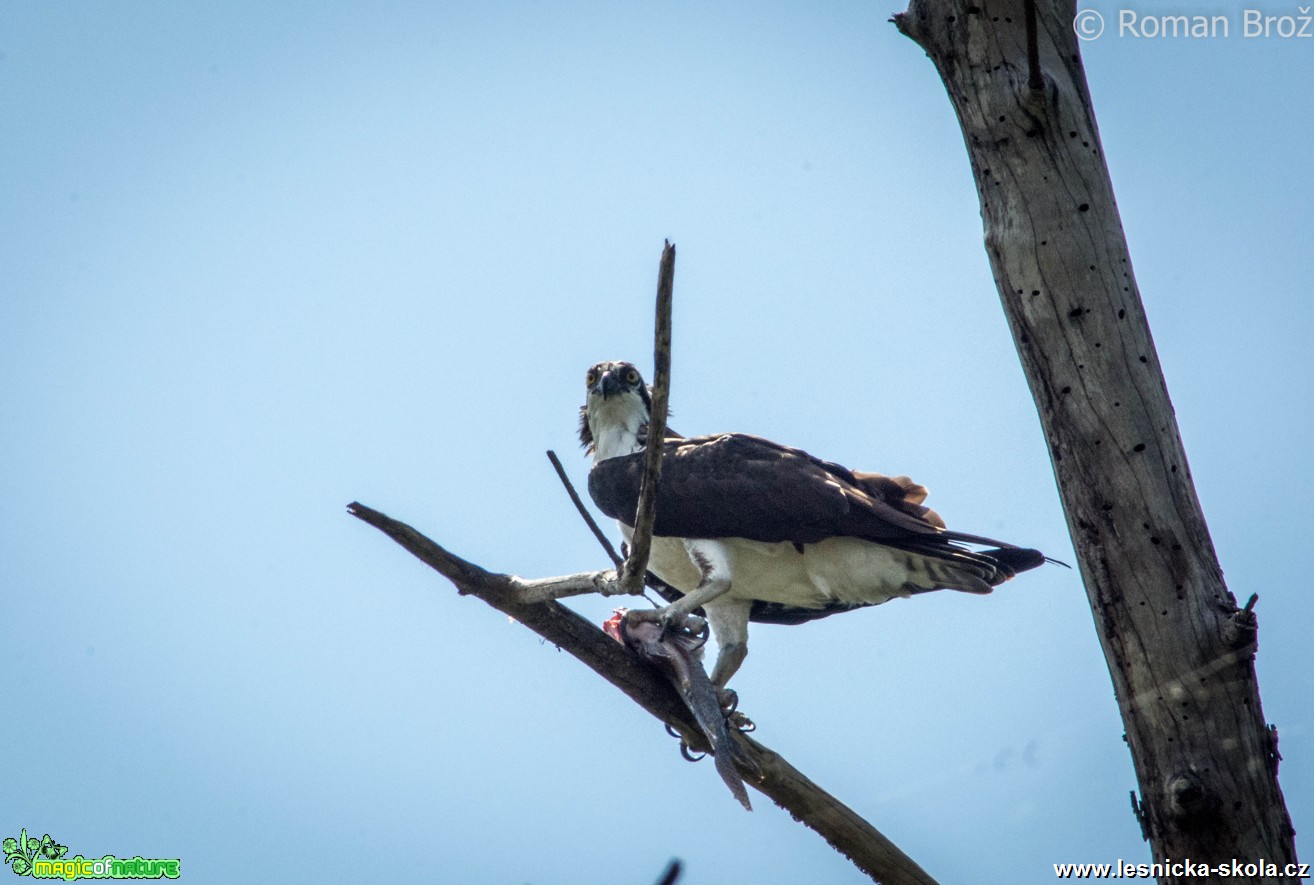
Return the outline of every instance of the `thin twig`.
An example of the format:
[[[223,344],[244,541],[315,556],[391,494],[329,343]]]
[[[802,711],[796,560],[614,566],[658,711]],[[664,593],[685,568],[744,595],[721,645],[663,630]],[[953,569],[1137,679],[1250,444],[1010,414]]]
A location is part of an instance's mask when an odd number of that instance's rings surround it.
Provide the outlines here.
[[[623,566],[624,559],[617,552],[584,505],[554,451],[548,449],[547,454],[575,507],[618,570]],[[558,579],[556,591],[546,582],[539,581],[535,587],[524,586],[523,601],[547,601],[594,590],[583,591],[568,586],[563,579]],[[683,595],[648,570],[645,577],[645,585],[656,592],[668,604],[676,601]],[[645,593],[644,597],[656,608],[657,603]],[[613,595],[620,592],[618,586],[605,595]]]
[[[651,411],[647,431],[647,443],[645,464],[629,557],[621,573],[621,582],[625,592],[637,595],[643,586],[650,552],[655,515],[655,509],[664,445],[669,397],[671,337],[671,316],[675,247],[666,240],[660,263],[656,309],[654,356],[655,372]]]
[[[407,525],[359,503],[349,504],[348,513],[384,532],[406,550],[450,580],[462,595],[473,595],[527,627],[551,643],[577,658],[661,721],[672,727],[694,751],[706,752],[711,749],[705,735],[671,683],[658,672],[582,617],[555,602],[523,603],[516,586],[531,583],[511,575],[490,572],[455,555]],[[822,837],[872,879],[885,885],[937,885],[934,879],[863,818],[793,768],[784,758],[751,738],[736,732],[736,767],[743,779]],[[671,803],[681,802],[678,791],[672,792]],[[591,577],[605,577],[610,572],[600,572]]]
[[[673,858],[663,872],[656,885],[674,885],[679,880],[682,870],[682,864],[678,858]]]
[[[618,570],[622,566],[623,560],[587,510],[568,477],[558,457],[553,450],[547,450],[547,455],[575,507]]]

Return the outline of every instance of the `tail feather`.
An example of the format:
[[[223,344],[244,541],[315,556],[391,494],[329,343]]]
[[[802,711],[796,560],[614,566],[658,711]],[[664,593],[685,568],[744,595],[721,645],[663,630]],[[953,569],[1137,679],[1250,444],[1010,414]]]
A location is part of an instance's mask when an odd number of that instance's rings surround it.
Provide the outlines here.
[[[1005,579],[1013,577],[1018,573],[1038,567],[1048,561],[1042,552],[1034,549],[1015,547],[1004,547],[979,551],[974,555],[986,557],[994,561],[1005,575]]]
[[[948,589],[977,594],[990,594],[993,589],[1021,572],[1035,568],[1047,562],[1070,567],[1065,563],[1045,556],[1037,550],[1006,545],[1001,542],[982,539],[987,546],[985,550],[974,551],[955,545],[926,545],[918,549],[910,545],[904,548],[908,553],[920,554],[915,577],[903,585],[902,590],[910,595]],[[889,596],[882,596],[879,600],[859,601],[836,601],[821,608],[814,609],[758,600],[753,600],[750,619],[754,622],[795,625],[885,601]],[[955,540],[968,540],[959,535]]]
[[[952,589],[977,594],[989,594],[996,583],[997,570],[990,562],[979,559],[972,554],[952,559],[925,557],[924,563],[925,573],[933,583],[932,587],[921,586],[916,589],[923,591],[934,589]]]
[[[941,550],[924,554],[923,563],[925,577],[934,583],[933,588],[921,583],[910,583],[907,588],[911,592],[925,592],[932,589],[951,589],[978,594],[990,593],[993,588],[1014,577],[1017,573],[1037,567],[1048,560],[1043,554],[1034,549],[1014,547],[999,547],[978,551],[959,549],[948,552]]]

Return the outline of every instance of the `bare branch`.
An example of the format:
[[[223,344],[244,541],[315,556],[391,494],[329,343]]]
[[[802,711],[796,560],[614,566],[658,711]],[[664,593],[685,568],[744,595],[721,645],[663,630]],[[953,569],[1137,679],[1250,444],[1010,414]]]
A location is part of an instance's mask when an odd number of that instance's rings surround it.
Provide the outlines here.
[[[507,576],[517,602],[528,605],[541,603],[579,595],[595,594],[606,596],[618,595],[624,592],[617,580],[617,572],[612,570],[538,579],[525,579],[514,576]]]
[[[667,240],[660,261],[656,311],[654,356],[655,372],[651,411],[648,425],[646,459],[629,559],[622,571],[621,581],[626,593],[638,594],[642,592],[651,546],[657,491],[660,475],[669,399],[671,337],[671,316],[675,247]]]
[[[349,513],[388,535],[398,544],[451,581],[462,595],[473,595],[516,620],[561,649],[576,657],[662,722],[674,729],[692,749],[708,753],[711,749],[702,730],[671,684],[657,671],[585,619],[555,602],[524,602],[522,589],[542,583],[486,570],[455,555],[414,529],[354,501],[348,508]],[[887,885],[937,885],[934,879],[863,818],[800,773],[780,755],[745,735],[736,733],[736,767],[743,779],[822,837],[872,879]],[[611,580],[609,571],[544,580],[590,582]]]
[[[348,505],[349,513],[385,533],[410,553],[451,581],[462,595],[472,595],[523,624],[553,644],[567,650],[628,695],[654,716],[671,726],[694,745],[705,747],[706,739],[682,701],[666,680],[579,615],[553,602],[524,602],[515,586],[523,581],[511,575],[489,572],[456,556],[408,525],[358,503]]]
[[[551,450],[547,450],[547,455],[575,507],[618,570],[622,565],[623,561],[615,549],[586,508],[567,475],[557,455]]]

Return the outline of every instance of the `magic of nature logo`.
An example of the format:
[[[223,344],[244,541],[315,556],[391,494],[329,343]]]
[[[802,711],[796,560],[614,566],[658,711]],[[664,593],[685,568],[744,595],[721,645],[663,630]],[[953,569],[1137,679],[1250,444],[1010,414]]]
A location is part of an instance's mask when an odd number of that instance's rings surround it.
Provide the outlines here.
[[[5,838],[0,845],[3,849],[4,861],[16,875],[42,878],[71,880],[83,878],[137,879],[150,878],[178,878],[180,874],[180,860],[176,858],[161,859],[137,857],[119,858],[113,855],[88,858],[80,854],[71,858],[67,857],[67,846],[56,843],[48,833],[39,839],[24,828],[17,838]]]

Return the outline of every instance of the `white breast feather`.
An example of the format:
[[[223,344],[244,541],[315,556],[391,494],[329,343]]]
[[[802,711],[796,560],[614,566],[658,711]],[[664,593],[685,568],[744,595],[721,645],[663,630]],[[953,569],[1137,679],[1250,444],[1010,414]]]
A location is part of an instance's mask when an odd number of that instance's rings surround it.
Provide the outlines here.
[[[631,454],[640,449],[638,442],[638,432],[647,419],[647,414],[641,399],[635,393],[604,398],[594,397],[589,405],[589,421],[594,447],[594,462]]]
[[[801,555],[791,542],[770,543],[734,538],[721,540],[729,555],[731,571],[730,597],[745,600],[760,600],[807,608],[821,608],[835,602],[872,605],[910,595],[909,585],[930,589],[935,583],[922,564],[922,557],[855,538],[834,538],[806,545]],[[678,539],[655,538],[649,568],[666,582],[687,594],[698,586],[701,574]],[[633,532],[621,523],[622,530],[628,542]]]

